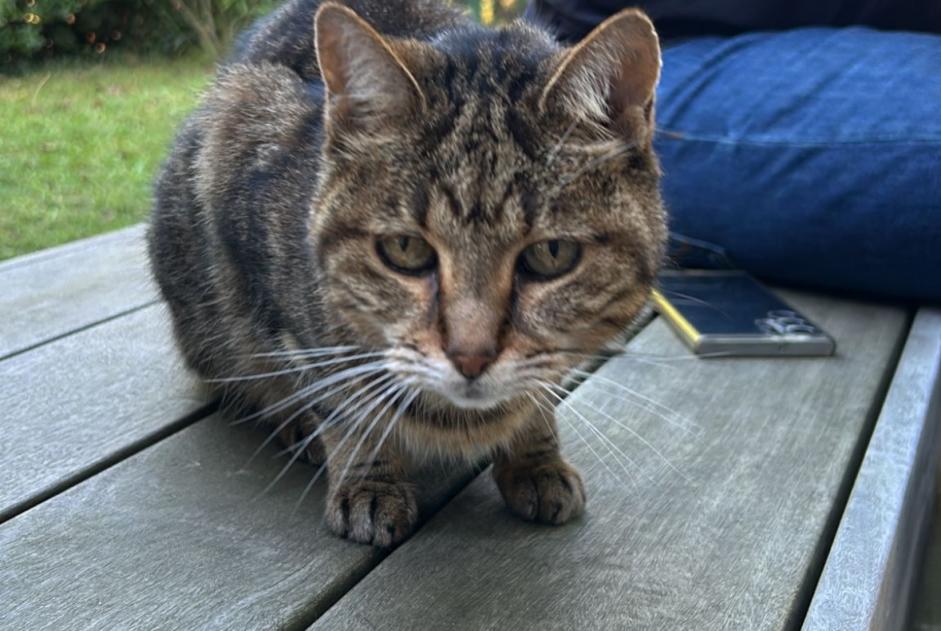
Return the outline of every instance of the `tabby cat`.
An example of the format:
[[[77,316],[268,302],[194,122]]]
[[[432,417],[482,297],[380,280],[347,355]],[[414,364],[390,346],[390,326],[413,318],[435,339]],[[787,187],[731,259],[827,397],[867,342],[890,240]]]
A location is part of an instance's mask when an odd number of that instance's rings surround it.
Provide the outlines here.
[[[638,10],[626,10],[607,20],[576,46],[564,49],[546,31],[521,21],[488,30],[449,6],[430,0],[291,0],[244,35],[199,108],[185,123],[158,181],[148,248],[186,362],[246,417],[264,418],[298,455],[324,463],[330,480],[325,522],[337,535],[379,546],[394,545],[410,533],[417,520],[415,488],[408,480],[408,461],[429,456],[493,459],[493,476],[509,508],[525,519],[561,525],[581,513],[586,499],[580,474],[561,457],[553,410],[565,373],[618,335],[645,306],[662,255],[666,228],[652,143],[654,91],[660,68],[659,42],[650,21]]]

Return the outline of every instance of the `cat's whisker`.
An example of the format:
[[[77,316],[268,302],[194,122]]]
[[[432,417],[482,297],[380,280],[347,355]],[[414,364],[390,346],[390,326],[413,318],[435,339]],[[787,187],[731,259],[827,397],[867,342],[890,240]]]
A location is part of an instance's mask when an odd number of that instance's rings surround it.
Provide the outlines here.
[[[350,427],[342,439],[331,452],[326,455],[322,468],[327,466],[332,455],[339,452],[346,440],[355,433],[359,426],[373,409],[391,395],[387,403],[376,415],[374,419],[362,436],[347,461],[339,480],[334,483],[337,487],[341,486],[349,467],[366,438],[388,408],[395,400],[405,386],[402,382],[394,382],[392,385],[373,397],[368,407],[360,411],[356,418],[350,422]],[[316,475],[308,482],[295,505],[294,511],[299,507],[320,475],[319,469]]]
[[[345,379],[361,375],[367,376],[385,370],[386,365],[385,361],[377,361],[344,369],[311,383],[292,394],[256,412],[232,421],[232,425],[238,425],[268,415],[277,413],[298,401],[312,395]]]
[[[608,465],[607,460],[600,455],[569,419],[555,415],[555,405],[552,400],[547,397],[540,399],[535,398],[537,394],[543,394],[540,392],[530,392],[528,394],[535,404],[543,410],[551,413],[555,418],[566,422],[576,435],[614,479],[620,479],[620,476]],[[624,464],[618,461],[617,457],[604,442],[602,442],[613,459],[624,469]],[[625,469],[625,472],[632,477],[634,474]],[[552,393],[550,389],[548,392]],[[579,415],[577,411],[574,412]]]
[[[270,483],[262,490],[261,495],[268,493],[287,472],[300,456],[319,435],[329,427],[332,419],[337,417],[338,411],[353,401],[368,393],[378,385],[382,385],[390,375],[386,375],[381,377],[377,380],[361,388],[355,393],[349,397],[318,426],[317,430],[308,435],[294,448],[294,452],[287,463]]]
[[[641,409],[654,415],[688,433],[701,429],[694,421],[680,414],[675,410],[653,399],[604,377],[595,372],[590,372],[576,368],[572,368],[567,372],[582,383],[589,380],[596,384],[601,383],[606,386],[615,386],[624,394],[640,401],[627,399],[629,402]]]
[[[407,409],[411,402],[421,391],[413,390],[409,381],[401,382],[400,387],[377,414],[371,426],[365,431],[353,452],[348,459],[343,471],[339,477],[338,484],[342,484],[346,477],[348,471],[366,437],[371,433],[376,422],[382,418],[395,403],[401,394],[408,393],[404,399],[400,401],[396,412],[386,426],[369,457],[364,461],[356,466],[362,469],[364,477],[371,468],[386,439],[397,424],[402,415]]]
[[[606,460],[598,453],[590,443],[570,420],[564,417],[561,417],[569,426],[576,435],[604,468],[609,472],[613,479],[621,479],[608,464]],[[634,475],[619,461],[618,461],[623,470],[633,479]],[[544,399],[543,405],[548,405],[549,409],[554,408],[550,399]],[[535,393],[528,393],[536,405],[540,406],[539,400],[535,399]],[[617,462],[617,457],[612,455]]]
[[[320,436],[326,430],[343,423],[344,418],[349,419],[351,412],[358,410],[369,403],[378,393],[370,392],[395,380],[394,374],[386,373],[362,389],[355,395],[346,399],[335,407],[327,417],[318,423],[317,429],[300,442],[306,448],[312,440]],[[351,406],[351,404],[358,399],[362,398],[368,394],[369,396]]]
[[[615,357],[640,357],[649,358],[660,362],[695,361],[708,358],[718,358],[731,356],[730,352],[718,352],[695,355],[687,353],[680,355],[663,355],[652,353],[645,353],[627,349],[620,350],[614,349],[613,352]]]
[[[316,438],[327,429],[340,423],[339,412],[349,412],[359,408],[368,402],[363,402],[349,409],[344,408],[353,400],[349,397],[344,402],[337,406],[331,414],[319,424],[313,435],[309,435],[300,443],[280,453],[282,454],[293,451],[299,447],[301,451],[307,448],[312,438]],[[296,417],[310,408],[318,402],[328,398],[366,378],[379,371],[374,371],[358,378],[347,384],[338,387],[312,401],[307,403],[279,426],[268,438],[265,442],[269,442]],[[369,390],[393,379],[395,375],[391,373],[367,385]],[[399,374],[409,374],[408,370],[400,370]]]
[[[688,432],[694,429],[698,431],[703,428],[695,422],[681,414],[676,410],[648,396],[636,391],[608,378],[596,373],[590,373],[576,368],[572,371],[583,376],[593,379],[595,383],[603,383],[615,388],[629,396],[639,399],[665,412],[673,417],[672,419],[665,415],[659,416],[664,420]]]
[[[639,401],[626,398],[623,393],[614,392],[603,390],[600,393],[606,396],[606,400],[613,400],[622,403],[627,403],[642,411],[650,414],[677,428],[684,433],[688,435],[695,435],[699,433],[698,427],[692,429],[683,424],[676,421],[666,414],[647,404],[643,400]]]
[[[561,355],[580,357],[582,362],[604,362],[616,357],[624,357],[633,361],[662,368],[666,368],[673,369],[674,367],[656,360],[640,355],[635,355],[628,351],[611,349],[610,351],[595,353],[588,353],[572,351],[553,351]]]
[[[330,463],[339,451],[339,448],[343,445],[345,441],[352,433],[356,426],[352,424],[343,438],[333,450],[326,451],[324,461],[305,486],[298,501],[295,505],[295,512],[301,504],[318,479],[327,471]]]
[[[282,431],[286,428],[299,417],[311,409],[317,404],[338,394],[350,388],[368,378],[376,373],[369,373],[353,379],[348,383],[344,383],[336,387],[331,389],[312,400],[306,402],[277,426],[275,430],[268,436],[252,455],[248,462],[250,462]]]
[[[221,378],[207,379],[207,383],[224,383],[248,381],[275,377],[309,371],[318,368],[361,360],[362,359],[369,359],[386,354],[380,351],[364,353],[351,356],[331,359],[275,371],[246,375]]]
[[[611,415],[582,399],[577,402],[584,405],[596,413],[601,415],[618,426],[626,430],[639,441],[654,452],[667,466],[687,482],[690,481],[689,477],[675,466],[664,454],[638,432],[626,424],[618,420]],[[565,399],[565,404],[573,410],[573,404],[571,399]]]
[[[376,446],[367,461],[371,467],[383,445],[406,412],[413,401],[421,392],[419,389],[411,387],[412,383],[405,382],[406,387],[404,391],[406,395],[400,403],[396,411],[384,430],[379,439]]]
[[[718,307],[707,301],[697,297],[684,293],[673,290],[669,290],[660,288],[661,292],[666,295],[678,297],[678,298],[689,301],[691,303],[706,307],[714,310],[726,317],[729,317],[728,313]]]
[[[635,483],[637,481],[635,476],[627,467],[624,463],[629,463],[632,467],[638,471],[643,471],[635,461],[608,437],[602,432],[584,415],[579,411],[565,398],[556,393],[550,386],[559,387],[547,382],[542,384],[544,390],[557,399],[559,405],[567,405],[580,419],[593,434],[598,437],[601,442],[608,450],[614,460],[620,464],[622,469],[631,476]]]
[[[336,354],[360,350],[364,347],[358,346],[347,345],[345,346],[319,347],[304,349],[297,349],[274,351],[250,354],[239,355],[238,357],[242,359],[260,358],[273,357],[277,358],[284,357],[295,357],[299,356],[306,357],[311,357]]]
[[[300,441],[287,447],[274,456],[279,457],[288,454],[294,456],[288,466],[305,451],[309,448],[310,444],[327,430],[341,423],[343,418],[334,411],[325,421],[319,424],[315,430],[305,436]],[[365,401],[361,401],[351,406],[354,401],[363,397],[380,386],[388,383],[390,376],[384,375],[363,387],[349,396],[337,406],[337,410],[342,409],[357,409],[363,404],[371,400],[372,396],[367,397]]]
[[[354,417],[348,415],[348,421],[349,425],[344,435],[334,448],[333,453],[339,453],[341,448],[346,442],[356,431],[362,422],[364,422],[365,417],[369,410],[367,410],[366,413],[358,414]],[[361,409],[362,405],[355,407],[354,410]],[[329,462],[330,455],[328,455],[327,459]],[[367,404],[363,401],[363,405]]]
[[[360,431],[360,437],[349,456],[339,477],[337,484],[341,487],[345,480],[350,468],[358,455],[361,448],[398,396],[407,387],[402,382],[396,382],[391,389],[391,396],[383,407],[374,416],[372,422],[368,425],[364,431]],[[376,406],[380,402],[388,396],[390,390],[388,390],[378,397],[376,403],[362,413],[359,418],[364,419]]]

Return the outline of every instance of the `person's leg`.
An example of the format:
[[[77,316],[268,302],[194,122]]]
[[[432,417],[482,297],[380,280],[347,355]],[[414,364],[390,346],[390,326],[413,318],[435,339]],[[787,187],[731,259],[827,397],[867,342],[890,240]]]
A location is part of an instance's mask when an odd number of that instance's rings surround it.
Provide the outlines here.
[[[704,38],[666,47],[658,101],[658,129],[656,144],[664,168],[664,191],[675,232],[722,245],[739,265],[770,280],[817,288],[933,302],[941,302],[941,36],[880,32],[860,28],[834,29],[815,28],[773,33],[755,33],[729,38]]]

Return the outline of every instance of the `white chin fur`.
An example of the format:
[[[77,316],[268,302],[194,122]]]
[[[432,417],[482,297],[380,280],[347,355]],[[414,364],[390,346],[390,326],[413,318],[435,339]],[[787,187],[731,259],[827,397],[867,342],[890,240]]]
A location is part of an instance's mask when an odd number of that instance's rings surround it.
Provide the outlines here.
[[[476,410],[488,410],[496,407],[510,398],[504,393],[493,393],[490,388],[483,388],[478,384],[469,384],[463,383],[458,385],[449,384],[439,388],[435,388],[433,392],[445,403],[461,409]]]
[[[448,395],[447,398],[453,405],[462,409],[466,409],[485,410],[490,409],[498,405],[501,401],[500,399],[486,398],[469,398],[451,395]]]

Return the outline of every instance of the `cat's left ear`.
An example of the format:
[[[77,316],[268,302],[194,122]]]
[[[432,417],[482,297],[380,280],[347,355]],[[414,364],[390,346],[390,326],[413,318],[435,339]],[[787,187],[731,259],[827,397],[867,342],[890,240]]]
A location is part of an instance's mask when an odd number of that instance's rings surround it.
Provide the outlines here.
[[[417,81],[395,48],[399,42],[387,40],[356,13],[347,7],[333,2],[327,2],[320,7],[315,18],[315,43],[319,68],[328,92],[328,108],[330,117],[345,123],[365,123],[371,120],[421,112],[425,106],[425,98]]]
[[[636,9],[627,9],[612,16],[597,27],[575,46],[562,54],[541,96],[539,103],[541,109],[561,108],[571,116],[600,124],[626,141],[641,146],[649,146],[653,133],[653,111],[655,91],[659,78],[661,63],[659,40],[652,23],[644,13]]]

